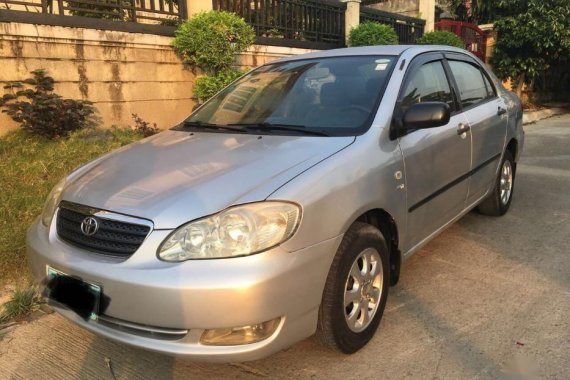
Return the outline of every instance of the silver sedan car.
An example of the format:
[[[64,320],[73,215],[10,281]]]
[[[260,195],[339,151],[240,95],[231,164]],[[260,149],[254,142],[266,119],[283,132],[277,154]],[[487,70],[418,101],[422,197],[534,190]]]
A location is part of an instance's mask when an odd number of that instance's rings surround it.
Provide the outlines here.
[[[26,246],[34,276],[45,285],[45,295],[59,313],[96,334],[137,347],[207,361],[245,361],[265,357],[316,333],[322,344],[344,353],[355,353],[373,337],[382,317],[390,287],[398,282],[402,262],[473,207],[488,215],[502,216],[511,204],[517,161],[524,144],[521,104],[478,59],[461,49],[439,46],[379,46],[333,50],[286,58],[261,66],[232,83],[174,128],[94,160],[71,173],[52,190],[41,217],[29,229]]]

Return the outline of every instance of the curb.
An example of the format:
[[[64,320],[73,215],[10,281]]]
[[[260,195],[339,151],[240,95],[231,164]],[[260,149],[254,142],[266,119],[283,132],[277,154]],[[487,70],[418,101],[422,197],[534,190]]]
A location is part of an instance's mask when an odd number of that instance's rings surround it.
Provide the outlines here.
[[[564,107],[554,107],[547,109],[527,112],[523,112],[523,125],[531,124],[544,119],[559,115],[565,114],[570,112],[570,108]]]

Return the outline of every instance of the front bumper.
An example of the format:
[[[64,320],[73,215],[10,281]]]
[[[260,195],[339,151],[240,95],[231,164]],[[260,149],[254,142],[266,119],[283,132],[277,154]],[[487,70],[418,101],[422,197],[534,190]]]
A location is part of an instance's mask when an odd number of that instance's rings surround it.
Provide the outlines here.
[[[29,230],[27,237],[27,254],[32,271],[38,282],[45,279],[47,265],[63,272],[101,286],[104,294],[110,300],[103,316],[137,326],[184,330],[189,332],[172,340],[138,334],[131,329],[120,329],[101,322],[85,320],[60,305],[55,305],[55,309],[62,315],[95,333],[120,342],[167,354],[189,356],[198,360],[215,361],[247,361],[267,356],[313,334],[316,328],[318,311],[327,274],[342,236],[331,239],[295,252],[287,252],[280,247],[255,255],[238,258],[167,263],[156,259],[156,248],[171,231],[154,230],[134,255],[123,261],[86,251],[58,240],[53,225],[49,232],[37,219]],[[274,334],[265,340],[253,344],[230,346],[207,346],[199,343],[203,330],[245,326],[271,320],[279,317],[282,321]]]

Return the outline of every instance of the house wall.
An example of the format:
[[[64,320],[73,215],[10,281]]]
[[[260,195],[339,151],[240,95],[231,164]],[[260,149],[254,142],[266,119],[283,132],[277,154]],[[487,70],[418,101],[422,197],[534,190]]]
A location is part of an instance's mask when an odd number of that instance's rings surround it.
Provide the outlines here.
[[[155,122],[162,128],[170,127],[188,115],[195,103],[192,99],[192,89],[197,73],[184,67],[170,45],[173,38],[139,33],[130,33],[79,28],[58,27],[18,23],[0,23],[0,85],[30,77],[30,70],[45,69],[56,80],[55,91],[65,98],[91,100],[98,110],[104,127],[133,125],[131,114],[136,113],[146,121]],[[306,52],[309,50],[266,46],[253,46],[250,51],[237,57],[236,64],[243,69],[252,68],[277,58]],[[0,116],[0,135],[17,125],[3,112]]]
[[[386,1],[366,6],[370,7],[388,12],[394,13],[398,13],[404,15],[412,17],[418,17],[420,10],[420,0],[388,0]]]
[[[494,25],[492,24],[484,24],[482,25],[478,25],[479,28],[486,33],[486,45],[485,58],[486,64],[490,65],[490,61],[492,57],[493,53],[494,46],[496,42],[496,33],[493,29]]]
[[[388,12],[401,14],[406,16],[425,19],[426,21],[425,32],[429,32],[434,30],[435,18],[435,10],[436,0],[386,0],[381,2],[366,6]]]

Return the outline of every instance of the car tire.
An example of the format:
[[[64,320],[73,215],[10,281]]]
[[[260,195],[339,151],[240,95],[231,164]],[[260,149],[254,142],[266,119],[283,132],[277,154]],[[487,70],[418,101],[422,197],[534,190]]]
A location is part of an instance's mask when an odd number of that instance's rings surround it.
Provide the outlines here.
[[[334,258],[328,275],[323,293],[320,309],[316,336],[320,343],[336,351],[348,354],[356,352],[370,341],[378,327],[384,311],[390,285],[389,252],[384,238],[380,231],[371,225],[360,222],[355,222],[346,233]]]
[[[482,215],[497,216],[502,216],[507,212],[510,206],[513,197],[516,169],[516,164],[510,151],[505,151],[498,175],[495,181],[495,184],[489,196],[478,205],[477,209]]]

